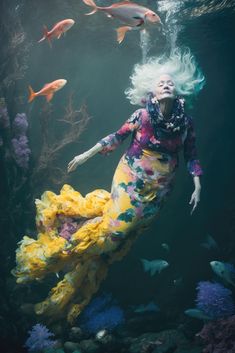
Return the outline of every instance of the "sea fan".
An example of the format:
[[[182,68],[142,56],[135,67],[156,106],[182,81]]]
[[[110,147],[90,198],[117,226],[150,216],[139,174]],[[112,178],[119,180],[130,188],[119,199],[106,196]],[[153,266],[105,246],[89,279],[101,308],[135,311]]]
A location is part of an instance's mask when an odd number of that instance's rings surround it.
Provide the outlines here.
[[[197,295],[196,304],[197,308],[203,311],[207,315],[213,319],[217,319],[224,318],[228,317],[234,314],[235,308],[233,300],[231,296],[232,292],[219,283],[214,283],[207,281],[203,281],[198,283],[197,289],[198,291]]]
[[[33,326],[31,331],[28,331],[29,335],[29,336],[25,343],[25,347],[31,352],[39,352],[43,350],[44,349],[52,348],[56,345],[56,341],[49,339],[55,335],[49,331],[46,326],[39,324],[37,324]]]

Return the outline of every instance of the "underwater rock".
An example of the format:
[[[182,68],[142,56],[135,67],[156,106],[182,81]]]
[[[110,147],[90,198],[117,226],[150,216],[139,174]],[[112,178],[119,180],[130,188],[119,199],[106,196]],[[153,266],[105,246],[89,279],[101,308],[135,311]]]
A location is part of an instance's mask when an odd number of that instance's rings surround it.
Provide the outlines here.
[[[61,336],[63,334],[64,328],[62,324],[58,323],[53,325],[52,324],[51,328],[54,334],[58,336]]]
[[[106,333],[106,334],[98,336],[98,338],[96,334],[96,341],[100,343],[103,346],[105,346],[105,348],[111,347],[113,347],[111,346],[116,347],[116,344],[117,342],[115,338],[112,334],[107,334],[107,330]],[[105,331],[104,329],[103,331]]]
[[[34,304],[28,303],[24,303],[20,305],[20,309],[21,313],[28,315],[33,315],[35,314],[34,309]]]
[[[68,341],[64,343],[64,349],[66,353],[70,353],[71,351],[71,353],[77,350],[79,350],[79,344],[75,342],[69,341]]]
[[[172,329],[173,330],[167,330],[156,333],[146,333],[134,339],[129,349],[129,353],[171,353],[175,353],[178,347],[182,347],[187,346],[188,348],[189,342],[182,333]]]
[[[76,341],[76,342],[80,340],[81,340],[82,336],[83,338],[83,333],[80,327],[77,327],[75,326],[71,328],[69,333],[69,337],[72,341]]]
[[[130,336],[136,336],[137,334],[141,335],[144,333],[153,332],[157,332],[161,330],[165,327],[166,319],[166,318],[163,313],[159,312],[160,313],[149,313],[145,313],[141,315],[138,314],[127,321],[124,327],[117,328],[117,330],[118,334],[125,337]]]
[[[96,353],[101,352],[100,345],[95,342],[91,339],[86,339],[88,340],[84,340],[79,343],[80,349],[81,347],[82,352],[87,353]]]
[[[174,352],[175,353],[203,353],[203,349],[200,347],[190,347],[190,344],[189,347],[181,348],[181,347]]]

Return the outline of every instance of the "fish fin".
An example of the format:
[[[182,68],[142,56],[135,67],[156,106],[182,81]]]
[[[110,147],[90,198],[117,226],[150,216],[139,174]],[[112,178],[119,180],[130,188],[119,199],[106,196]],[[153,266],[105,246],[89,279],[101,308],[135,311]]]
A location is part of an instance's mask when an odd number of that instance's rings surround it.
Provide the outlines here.
[[[128,26],[122,26],[124,27],[120,27],[116,29],[117,33],[117,40],[119,44],[124,40],[126,32],[132,29],[132,27]]]
[[[91,12],[84,14],[88,16],[93,14],[97,12],[97,9],[92,10]]]
[[[46,98],[47,102],[50,102],[53,97],[54,94],[52,93],[50,93],[46,95]]]
[[[97,12],[98,8],[94,1],[92,0],[83,0],[84,3],[89,6],[93,7],[93,10],[89,13],[84,14],[86,15],[91,15]]]
[[[32,101],[36,96],[36,95],[31,86],[28,86],[29,90],[29,95],[28,102],[32,102]]]
[[[43,88],[45,88],[49,86],[50,84],[51,83],[47,83],[45,84],[44,84]]]
[[[141,259],[144,269],[145,272],[149,271],[150,267],[149,265],[149,261],[145,259]]]
[[[57,39],[60,39],[62,33],[60,33],[57,37]]]
[[[139,20],[139,23],[135,26],[137,27],[141,26],[145,23],[144,22],[143,18],[142,18],[138,16],[134,16],[133,19]]]
[[[151,268],[150,271],[150,275],[153,276],[154,276],[157,271],[157,269],[155,268]]]

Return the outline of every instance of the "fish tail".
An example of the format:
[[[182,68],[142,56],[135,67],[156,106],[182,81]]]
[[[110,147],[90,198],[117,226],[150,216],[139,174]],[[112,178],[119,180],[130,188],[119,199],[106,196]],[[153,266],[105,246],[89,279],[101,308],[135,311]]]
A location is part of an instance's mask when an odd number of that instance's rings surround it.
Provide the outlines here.
[[[37,42],[39,43],[45,40],[46,39],[47,39],[50,46],[51,47],[52,47],[51,42],[49,31],[48,32],[47,26],[44,25],[43,30],[43,37]]]
[[[32,101],[36,96],[36,95],[31,86],[29,86],[29,95],[28,102],[32,102]]]
[[[150,269],[150,265],[149,261],[145,259],[141,259],[144,269],[145,273],[146,272]]]
[[[117,33],[117,40],[119,44],[124,40],[126,32],[132,29],[132,27],[128,26],[123,26],[121,27],[120,27],[116,29]]]
[[[97,12],[98,8],[94,1],[92,0],[83,0],[84,3],[89,6],[93,7],[93,10],[89,13],[85,14],[87,15],[91,15]]]

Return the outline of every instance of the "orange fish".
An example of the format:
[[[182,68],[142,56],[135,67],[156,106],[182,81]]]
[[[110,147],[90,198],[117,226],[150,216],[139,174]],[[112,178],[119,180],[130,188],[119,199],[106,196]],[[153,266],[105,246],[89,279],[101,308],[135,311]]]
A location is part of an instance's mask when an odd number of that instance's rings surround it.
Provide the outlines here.
[[[72,19],[65,19],[55,24],[53,28],[49,31],[48,30],[46,26],[44,26],[44,33],[43,31],[44,36],[38,41],[38,43],[44,41],[46,38],[51,46],[51,39],[55,38],[59,39],[63,33],[64,33],[67,31],[74,25],[75,21]]]
[[[82,0],[87,5],[93,7],[93,10],[86,15],[90,15],[96,13],[97,11],[101,11],[105,12],[107,16],[112,18],[116,18],[122,21],[126,25],[117,29],[117,40],[120,44],[123,40],[127,31],[134,29],[142,29],[143,25],[151,23],[156,23],[161,24],[160,17],[156,13],[151,10],[147,8],[137,4],[130,1],[124,1],[113,4],[107,7],[103,7],[97,6],[93,0]]]
[[[45,84],[41,90],[37,92],[34,92],[31,86],[29,86],[29,95],[28,102],[32,102],[33,99],[38,96],[46,96],[46,99],[48,103],[53,97],[54,93],[62,88],[67,82],[67,80],[63,79],[59,79],[46,84]]]

